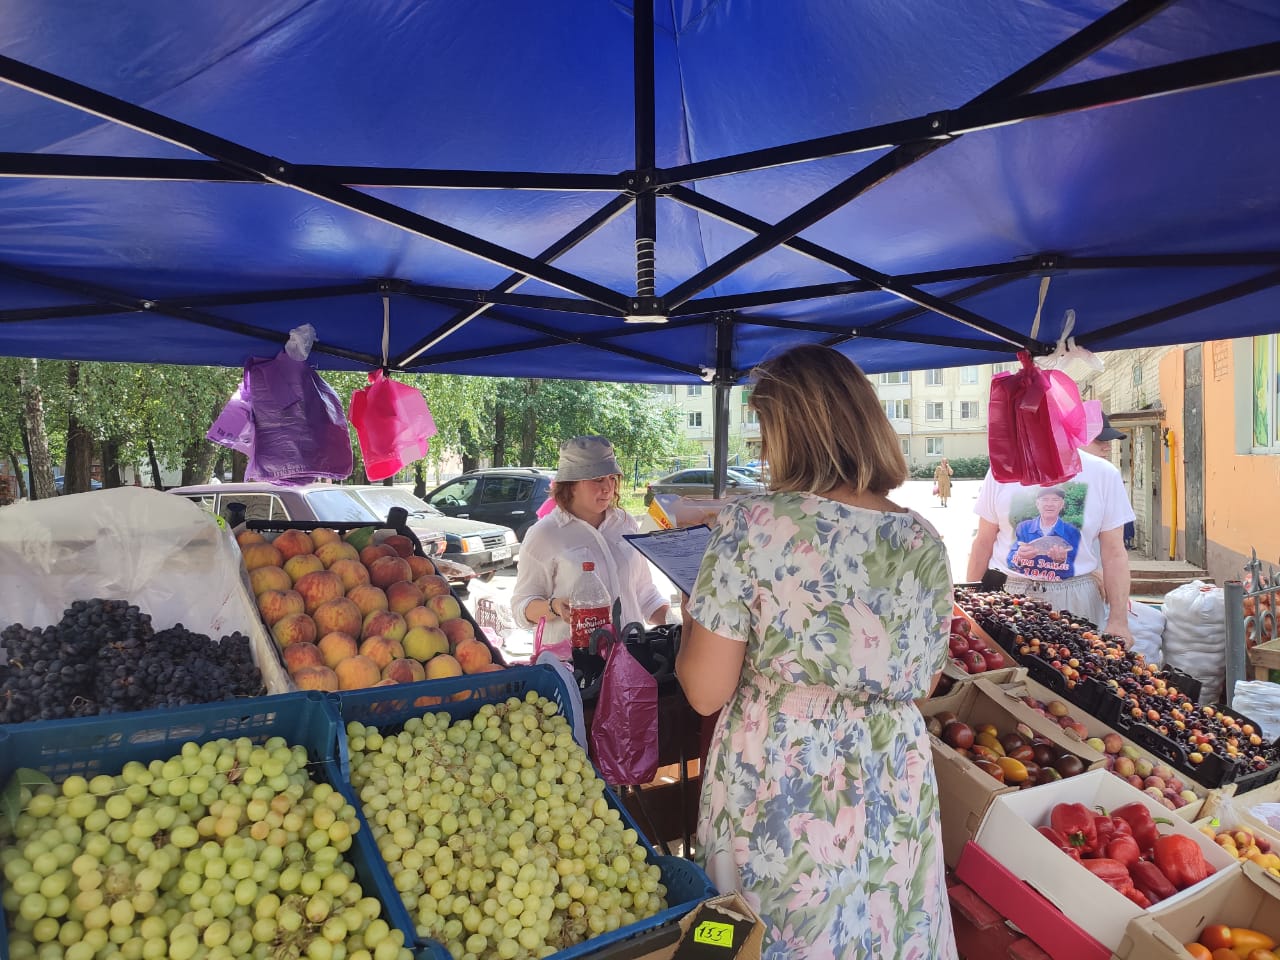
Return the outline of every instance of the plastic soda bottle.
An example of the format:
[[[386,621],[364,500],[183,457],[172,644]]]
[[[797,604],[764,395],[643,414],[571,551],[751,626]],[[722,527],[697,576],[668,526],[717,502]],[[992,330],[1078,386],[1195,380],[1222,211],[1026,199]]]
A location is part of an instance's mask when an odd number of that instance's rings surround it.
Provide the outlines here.
[[[571,644],[574,649],[588,649],[593,631],[610,624],[612,603],[610,595],[595,569],[594,561],[585,561],[582,565],[582,572],[574,586],[570,599],[570,634]]]

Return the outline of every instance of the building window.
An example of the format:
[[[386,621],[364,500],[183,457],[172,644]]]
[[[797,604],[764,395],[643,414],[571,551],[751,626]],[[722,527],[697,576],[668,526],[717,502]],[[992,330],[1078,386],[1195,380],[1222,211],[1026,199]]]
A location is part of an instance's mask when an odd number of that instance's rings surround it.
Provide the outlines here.
[[[943,438],[939,437],[930,437],[926,439],[926,452],[928,456],[943,456]]]
[[[966,366],[961,368],[960,373],[960,383],[968,385],[978,384],[979,379],[978,370],[978,366]]]
[[[1280,447],[1280,335],[1273,334],[1253,338],[1253,422],[1252,441],[1255,452],[1271,452]]]
[[[688,412],[688,426],[691,428],[700,428],[702,425],[702,412],[700,411]]]
[[[687,396],[694,397],[700,397],[703,389],[701,385],[692,385],[687,387]]]
[[[748,407],[743,410],[743,424],[758,425],[759,421],[758,412],[753,408]]]
[[[979,403],[976,401],[962,401],[960,404],[960,416],[962,420],[973,420],[979,418]]]
[[[909,382],[907,372],[890,372],[880,374],[880,383],[888,385],[899,384],[905,384]]]
[[[903,455],[908,458],[910,457],[911,449],[911,442],[909,437],[902,437],[900,440],[900,444]]]
[[[940,402],[929,402],[925,404],[926,410],[926,419],[932,421],[940,421],[944,419],[944,403]]]
[[[909,419],[909,402],[903,398],[896,400],[883,401],[883,405],[886,415],[892,420],[902,420]]]
[[[930,369],[925,371],[925,382],[927,386],[941,386],[943,383],[943,371],[940,369]]]
[[[665,385],[657,385],[654,390],[659,394],[670,396],[674,394],[674,386],[669,384]]]

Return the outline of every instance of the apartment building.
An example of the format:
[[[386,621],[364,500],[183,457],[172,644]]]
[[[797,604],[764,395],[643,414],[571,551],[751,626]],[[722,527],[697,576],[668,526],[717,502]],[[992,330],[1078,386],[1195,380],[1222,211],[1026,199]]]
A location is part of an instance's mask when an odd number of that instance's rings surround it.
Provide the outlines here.
[[[950,459],[987,456],[987,403],[992,374],[1016,364],[988,365],[872,374],[871,379],[911,467],[935,463],[944,455]],[[681,411],[686,438],[700,446],[709,457],[713,450],[714,391],[710,385],[659,385],[654,392],[676,404]],[[745,462],[760,457],[759,421],[748,407],[749,387],[735,386],[730,393],[729,449],[731,462]]]

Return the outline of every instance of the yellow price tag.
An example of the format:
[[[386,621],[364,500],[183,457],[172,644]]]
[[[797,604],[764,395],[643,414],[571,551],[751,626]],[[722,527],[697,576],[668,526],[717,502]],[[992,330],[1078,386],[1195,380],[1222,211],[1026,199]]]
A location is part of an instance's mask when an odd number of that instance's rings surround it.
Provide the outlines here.
[[[708,921],[703,921],[694,929],[694,942],[729,948],[733,947],[734,929],[731,924]]]

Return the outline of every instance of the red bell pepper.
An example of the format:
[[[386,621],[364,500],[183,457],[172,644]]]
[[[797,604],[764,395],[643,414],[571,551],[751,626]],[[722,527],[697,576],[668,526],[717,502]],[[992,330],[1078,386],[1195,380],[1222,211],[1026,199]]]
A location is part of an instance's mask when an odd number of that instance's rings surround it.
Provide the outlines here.
[[[1050,826],[1061,834],[1071,846],[1077,848],[1082,856],[1097,852],[1097,835],[1094,814],[1083,803],[1062,803],[1053,807],[1050,816]]]
[[[1097,841],[1096,847],[1100,853],[1111,840],[1121,836],[1132,837],[1132,829],[1126,820],[1108,815],[1104,812],[1094,818]]]
[[[1145,860],[1140,860],[1136,863],[1129,866],[1129,873],[1135,887],[1146,895],[1151,903],[1156,903],[1174,895],[1178,890],[1161,871],[1156,864]]]
[[[1125,864],[1110,858],[1101,857],[1081,861],[1081,865],[1090,871],[1093,875],[1124,896],[1141,905],[1146,896],[1135,888]]]
[[[1190,837],[1174,834],[1160,837],[1156,842],[1154,848],[1154,857],[1155,863],[1172,884],[1180,890],[1185,889],[1203,880],[1215,871],[1206,861],[1198,844]]]
[[[1075,847],[1058,831],[1048,826],[1042,826],[1038,828],[1038,832],[1049,840],[1059,849],[1070,857],[1078,862],[1081,858],[1079,849]]]
[[[1135,839],[1131,836],[1114,836],[1106,845],[1102,852],[1105,857],[1117,860],[1130,867],[1140,859],[1141,852]]]
[[[1171,824],[1172,821],[1165,819],[1153,819],[1151,812],[1142,802],[1135,802],[1119,807],[1112,811],[1112,817],[1121,819],[1127,822],[1131,828],[1133,836],[1142,851],[1146,853],[1152,850],[1158,838],[1158,823]]]

